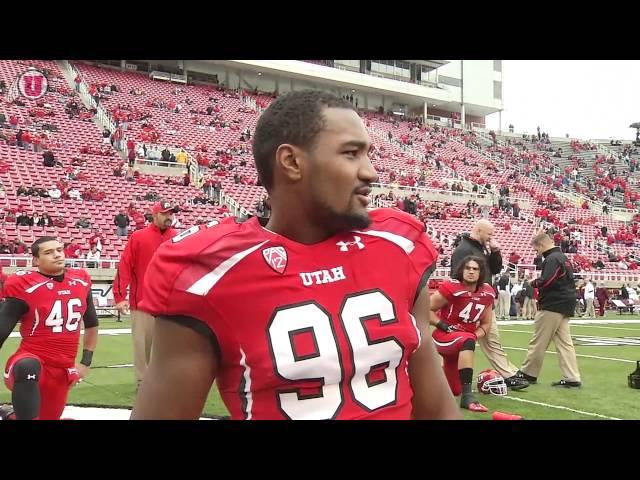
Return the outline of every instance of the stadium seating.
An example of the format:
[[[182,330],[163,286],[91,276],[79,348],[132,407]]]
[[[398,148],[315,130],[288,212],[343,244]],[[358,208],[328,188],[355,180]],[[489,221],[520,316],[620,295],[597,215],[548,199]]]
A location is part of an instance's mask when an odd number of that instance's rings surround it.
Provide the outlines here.
[[[140,185],[112,175],[113,168],[123,161],[117,151],[107,145],[108,155],[80,154],[82,146],[103,147],[101,129],[90,119],[68,118],[64,111],[69,88],[55,62],[23,61],[0,61],[0,78],[9,83],[30,65],[49,70],[52,90],[44,98],[56,116],[46,119],[57,125],[58,131],[51,134],[48,145],[65,167],[47,168],[42,167],[42,154],[0,142],[0,159],[11,167],[0,176],[5,191],[4,210],[49,212],[52,217],[64,216],[68,226],[39,229],[4,224],[7,237],[20,237],[27,243],[42,233],[56,233],[66,240],[81,240],[88,232],[74,227],[77,218],[86,217],[108,234],[102,258],[118,258],[125,243],[113,233],[113,216],[150,190],[183,205],[201,192],[198,188],[163,184],[164,177],[150,177],[155,186]],[[430,187],[435,180],[446,190],[450,181],[464,181],[467,193],[475,183],[481,190],[487,182],[495,193],[503,185],[511,186],[510,198],[523,203],[519,220],[501,212],[492,218],[504,252],[517,251],[523,258],[521,263],[532,264],[534,255],[528,243],[539,225],[534,213],[539,201],[554,191],[545,181],[541,172],[537,179],[521,175],[523,163],[499,152],[487,141],[470,132],[401,120],[373,112],[361,112],[375,146],[372,161],[380,176],[380,183]],[[270,96],[225,90],[203,85],[179,85],[150,79],[146,74],[104,68],[80,62],[74,64],[88,85],[115,85],[118,90],[101,96],[100,104],[115,117],[133,112],[149,116],[148,121],[160,135],[155,144],[144,140],[143,120],[128,121],[127,137],[147,146],[183,148],[193,156],[204,155],[213,160],[217,151],[225,152],[234,146],[242,145],[250,149],[250,143],[240,140],[241,131],[248,127],[253,134],[259,115],[253,105],[266,106],[272,100]],[[201,167],[201,173],[220,179],[223,191],[251,213],[267,192],[257,184],[257,173],[250,153],[233,155],[234,170],[223,172]],[[65,176],[65,170],[73,156],[87,161],[87,166],[78,168],[87,178],[79,182],[70,182],[70,186],[82,190],[92,186],[105,192],[106,199],[98,202],[16,196],[16,189],[23,184],[48,188]],[[563,210],[554,212],[558,222],[576,221],[583,232],[579,254],[595,260],[603,255],[596,246],[596,235],[603,224],[612,232],[623,226],[621,222],[562,200]],[[433,233],[449,239],[443,247],[443,255],[450,255],[452,237],[470,229],[476,217],[434,220]],[[180,213],[180,221],[186,227],[197,222],[219,217],[223,212],[210,205],[188,206],[191,211]],[[2,101],[1,109],[8,116],[15,114],[24,128],[32,102],[22,107]],[[618,255],[635,254],[635,248],[616,244],[611,247]],[[229,125],[213,129],[209,124],[215,117]],[[233,182],[235,172],[245,177],[245,184]],[[135,201],[141,209],[149,209],[151,202]],[[211,105],[219,111],[210,115],[203,113]],[[129,93],[135,89],[145,93],[141,96]],[[618,269],[617,264],[609,263],[607,269]],[[440,160],[441,169],[435,167],[435,158]],[[504,230],[504,224],[510,224],[511,231]],[[237,165],[242,160],[246,160],[246,166]]]

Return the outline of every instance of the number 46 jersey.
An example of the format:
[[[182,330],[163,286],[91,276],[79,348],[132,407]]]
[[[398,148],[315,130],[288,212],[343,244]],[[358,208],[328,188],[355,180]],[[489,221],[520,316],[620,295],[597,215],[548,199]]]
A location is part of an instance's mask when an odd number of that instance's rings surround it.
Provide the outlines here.
[[[5,296],[23,301],[28,309],[21,318],[20,333],[22,339],[19,350],[33,353],[52,366],[67,368],[74,367],[81,329],[81,320],[87,310],[87,299],[90,298],[91,282],[89,274],[83,269],[67,268],[61,282],[35,271],[19,271],[9,277],[4,286]]]
[[[145,279],[146,296],[140,308],[155,315],[192,317],[200,321],[216,336],[220,356],[217,383],[222,398],[234,419],[407,419],[411,417],[413,395],[407,371],[409,358],[419,345],[420,337],[414,318],[410,315],[423,274],[433,266],[437,255],[421,224],[414,218],[397,210],[381,209],[370,212],[372,224],[366,229],[341,233],[313,245],[300,244],[262,228],[255,218],[240,224],[231,219],[215,226],[191,228],[160,247],[150,264]]]

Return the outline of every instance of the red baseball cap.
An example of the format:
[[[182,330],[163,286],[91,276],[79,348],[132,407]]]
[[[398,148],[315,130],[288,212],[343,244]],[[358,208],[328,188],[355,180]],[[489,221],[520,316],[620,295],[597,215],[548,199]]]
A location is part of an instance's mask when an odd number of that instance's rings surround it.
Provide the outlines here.
[[[174,207],[170,202],[166,201],[162,201],[154,204],[152,211],[152,214],[156,214],[161,212],[164,213],[175,210],[174,209]]]

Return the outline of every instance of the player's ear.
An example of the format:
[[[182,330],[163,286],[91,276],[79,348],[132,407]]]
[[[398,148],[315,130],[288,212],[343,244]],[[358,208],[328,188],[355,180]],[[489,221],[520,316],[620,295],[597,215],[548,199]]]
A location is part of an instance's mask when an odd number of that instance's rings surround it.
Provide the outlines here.
[[[302,168],[301,161],[302,151],[298,148],[289,144],[281,144],[276,151],[276,160],[275,171],[279,170],[290,182],[298,182],[302,177]]]

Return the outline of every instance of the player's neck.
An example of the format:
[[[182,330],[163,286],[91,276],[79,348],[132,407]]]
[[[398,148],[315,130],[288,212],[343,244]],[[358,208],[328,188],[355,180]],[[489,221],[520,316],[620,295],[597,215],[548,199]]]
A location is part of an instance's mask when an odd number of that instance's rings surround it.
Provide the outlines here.
[[[466,290],[473,293],[477,291],[478,287],[479,286],[477,282],[472,283],[468,283],[463,281],[463,285]]]
[[[50,273],[46,273],[39,270],[38,271],[39,273],[44,276],[58,281],[62,281],[64,277],[65,271],[63,270],[62,272],[54,274]]]
[[[304,219],[299,219],[294,216],[284,217],[276,214],[272,211],[269,221],[264,228],[272,232],[287,238],[298,243],[309,245],[321,242],[334,235],[328,232],[323,228],[318,227]]]

